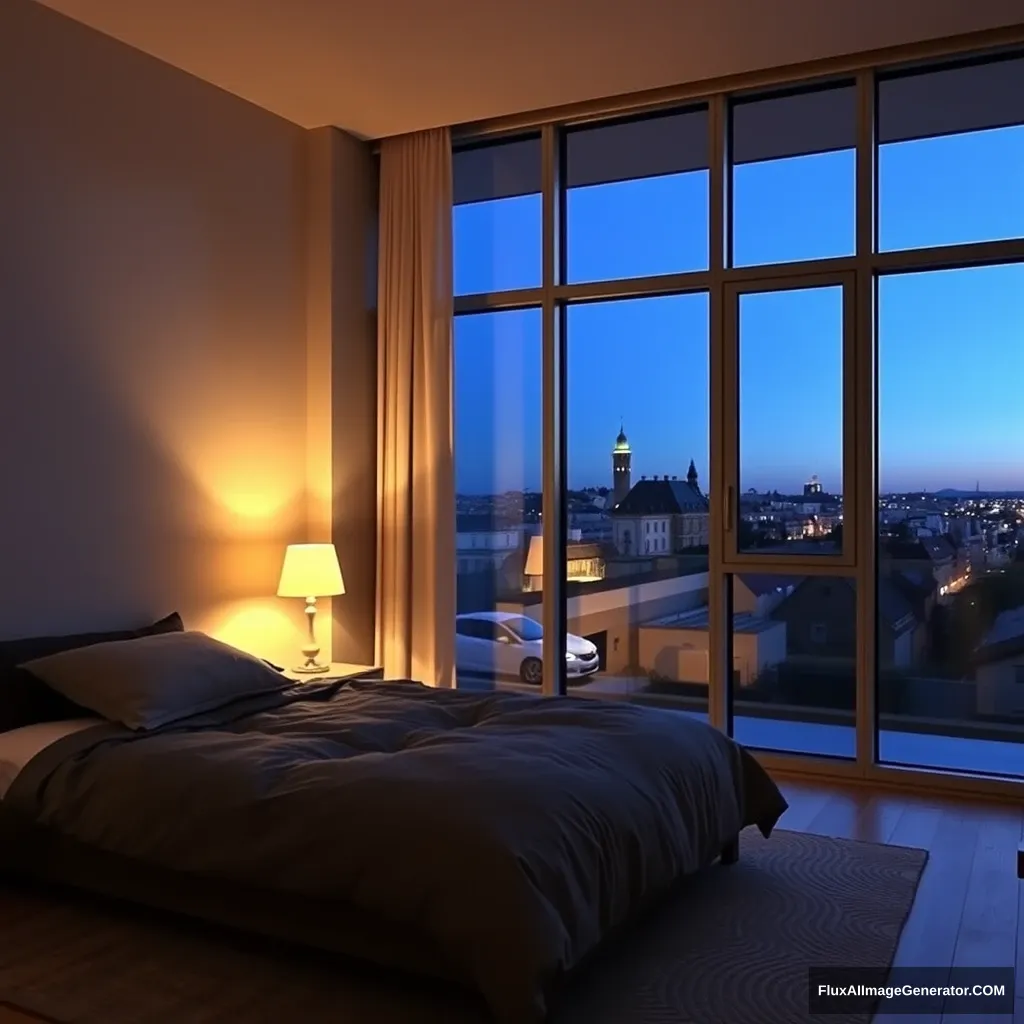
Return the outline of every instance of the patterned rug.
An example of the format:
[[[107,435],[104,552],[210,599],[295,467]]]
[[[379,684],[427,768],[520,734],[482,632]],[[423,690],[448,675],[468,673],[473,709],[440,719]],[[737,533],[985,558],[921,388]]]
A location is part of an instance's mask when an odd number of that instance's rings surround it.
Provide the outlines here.
[[[714,867],[690,880],[671,902],[608,945],[570,985],[552,1016],[552,1024],[776,1024],[812,1020],[807,1011],[808,965],[881,966],[891,963],[927,858],[925,851],[779,831],[767,842],[750,829],[742,837],[740,863],[728,868]],[[91,899],[0,887],[0,1003],[65,1024],[275,1024],[286,1021],[322,1024],[485,1024],[489,1018],[472,998],[402,980],[315,954]],[[863,1014],[821,1018],[827,1024],[867,1024]]]

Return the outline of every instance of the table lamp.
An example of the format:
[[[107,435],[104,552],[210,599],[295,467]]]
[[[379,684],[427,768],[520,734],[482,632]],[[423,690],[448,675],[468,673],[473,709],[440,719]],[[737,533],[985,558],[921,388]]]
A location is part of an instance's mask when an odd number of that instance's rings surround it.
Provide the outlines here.
[[[316,598],[341,595],[345,592],[343,578],[334,544],[296,544],[287,546],[277,593],[279,597],[300,597],[306,600],[305,612],[308,620],[308,642],[301,650],[306,662],[293,670],[298,673],[315,674],[328,671],[329,666],[316,661],[321,650],[315,636]]]

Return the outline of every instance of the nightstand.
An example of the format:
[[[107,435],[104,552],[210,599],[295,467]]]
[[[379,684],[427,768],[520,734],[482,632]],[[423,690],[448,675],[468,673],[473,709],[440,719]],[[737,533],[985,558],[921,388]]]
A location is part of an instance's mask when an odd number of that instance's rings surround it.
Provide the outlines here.
[[[327,672],[314,674],[299,673],[291,669],[285,669],[283,673],[287,678],[299,682],[320,682],[330,680],[365,678],[383,680],[383,669],[375,666],[331,662]]]

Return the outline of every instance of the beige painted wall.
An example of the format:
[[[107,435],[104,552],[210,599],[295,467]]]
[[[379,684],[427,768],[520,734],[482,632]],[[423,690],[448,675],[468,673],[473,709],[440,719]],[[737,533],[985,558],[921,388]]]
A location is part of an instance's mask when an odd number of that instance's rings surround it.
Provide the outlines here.
[[[311,540],[334,540],[346,583],[346,594],[334,599],[333,651],[337,660],[368,664],[374,659],[376,555],[377,360],[375,307],[377,176],[371,148],[336,128],[322,128],[309,132],[309,162],[307,206],[308,241],[307,338],[307,478],[309,482],[309,524]]]
[[[302,626],[301,605],[273,597],[284,544],[321,534],[333,511],[315,503],[332,463],[334,437],[311,430],[307,421],[307,357],[309,137],[297,127],[26,0],[5,0],[0,6],[0,123],[4,128],[0,172],[0,637],[127,626],[179,609],[188,623],[272,659],[294,660]]]

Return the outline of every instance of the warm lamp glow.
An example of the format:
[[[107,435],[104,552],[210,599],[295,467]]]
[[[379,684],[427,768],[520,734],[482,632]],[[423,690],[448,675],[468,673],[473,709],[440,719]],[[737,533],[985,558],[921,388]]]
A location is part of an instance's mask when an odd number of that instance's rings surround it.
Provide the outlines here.
[[[225,602],[196,622],[196,627],[224,643],[259,657],[278,662],[288,658],[301,641],[293,616],[287,613],[285,605],[272,597]]]
[[[524,572],[526,576],[538,577],[543,575],[543,538],[541,535],[531,536]]]
[[[297,544],[287,546],[277,593],[278,597],[325,597],[345,594],[344,582],[334,544]]]

